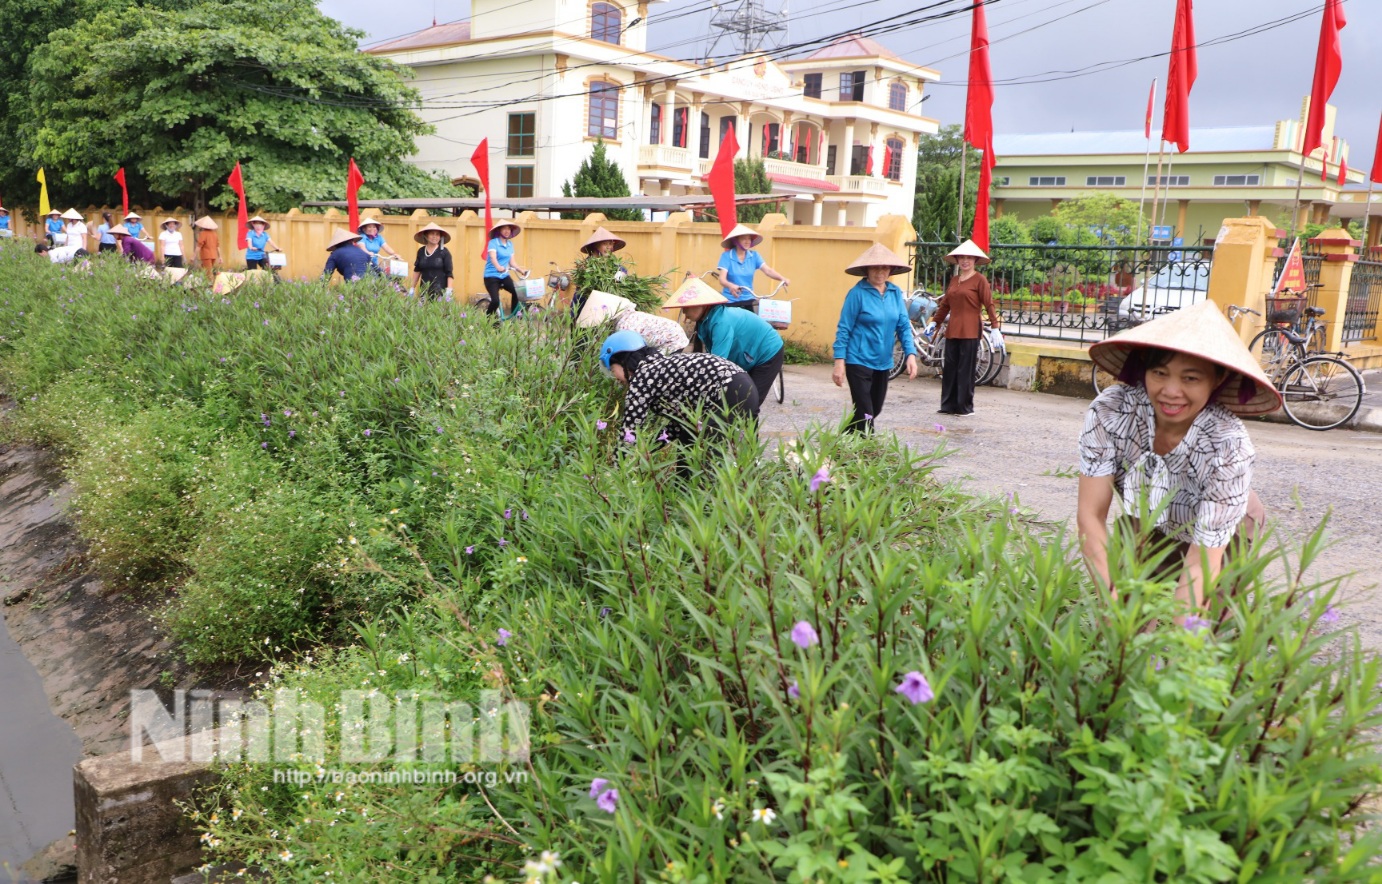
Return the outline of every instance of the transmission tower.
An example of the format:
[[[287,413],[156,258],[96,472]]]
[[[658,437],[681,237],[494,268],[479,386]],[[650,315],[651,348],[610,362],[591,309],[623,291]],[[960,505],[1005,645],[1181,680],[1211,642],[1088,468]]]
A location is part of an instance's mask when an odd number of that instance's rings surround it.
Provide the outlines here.
[[[747,55],[780,46],[787,32],[788,15],[785,3],[780,11],[773,13],[766,10],[761,0],[739,0],[735,2],[717,6],[710,23],[711,33],[706,59],[712,60],[716,58],[716,51],[723,40],[728,40],[735,57]]]

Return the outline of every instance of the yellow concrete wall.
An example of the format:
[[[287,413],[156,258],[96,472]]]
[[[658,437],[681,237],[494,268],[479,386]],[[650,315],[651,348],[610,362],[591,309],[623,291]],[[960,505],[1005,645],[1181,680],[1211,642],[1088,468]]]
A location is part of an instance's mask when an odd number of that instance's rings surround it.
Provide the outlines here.
[[[875,228],[789,225],[783,215],[770,215],[756,227],[766,237],[758,249],[769,265],[793,282],[786,296],[793,300],[793,323],[783,336],[820,350],[831,346],[843,297],[856,280],[843,271],[875,241],[882,243],[905,260],[910,256],[905,245],[916,237],[908,219],[885,215]],[[601,224],[629,243],[621,254],[642,275],[666,275],[674,288],[688,269],[698,274],[715,267],[721,255],[719,225],[714,222],[691,222],[687,213],[675,213],[668,222],[615,222],[594,213],[582,221],[541,219],[529,211],[517,217],[524,231],[515,241],[515,262],[540,276],[556,266],[569,270],[580,256],[578,248]],[[412,237],[419,229],[433,222],[454,234],[451,242],[458,298],[482,293],[483,252],[485,241],[483,219],[469,210],[458,217],[433,218],[421,211],[409,216],[379,216],[387,243],[411,263],[418,248]],[[288,258],[283,276],[305,279],[321,273],[332,228],[346,226],[345,214],[333,209],[323,214],[265,214],[271,236]],[[213,213],[220,226],[223,265],[243,268],[243,253],[234,248],[235,216]],[[184,221],[185,254],[192,254],[191,218],[185,211],[137,207],[152,234],[159,219],[172,216]],[[28,225],[15,213],[16,236],[37,236],[43,228]],[[94,232],[102,209],[80,209]],[[760,274],[757,289],[764,294],[775,284]],[[912,277],[899,275],[893,280],[907,291]]]

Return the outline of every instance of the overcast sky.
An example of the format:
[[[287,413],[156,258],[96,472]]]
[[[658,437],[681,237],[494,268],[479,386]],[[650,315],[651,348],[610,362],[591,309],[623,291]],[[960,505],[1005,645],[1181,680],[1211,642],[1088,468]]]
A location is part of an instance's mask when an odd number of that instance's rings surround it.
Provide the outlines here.
[[[993,114],[997,132],[1020,133],[1141,128],[1151,78],[1158,78],[1158,127],[1168,59],[1130,60],[1169,50],[1176,0],[991,0],[988,10],[993,74],[998,83]],[[1324,0],[1199,0],[1194,11],[1200,73],[1191,96],[1191,128],[1270,124],[1298,116],[1301,99],[1309,93]],[[1338,134],[1349,142],[1349,166],[1367,172],[1372,162],[1382,104],[1382,0],[1344,0],[1348,24],[1342,35],[1343,73],[1330,102],[1339,108]],[[962,122],[969,35],[969,13],[879,34],[874,38],[904,59],[940,70],[941,82],[929,86],[922,112],[944,124]],[[907,18],[965,8],[970,0],[858,0],[841,9],[837,0],[791,0],[788,42],[806,41],[898,16]],[[389,5],[385,16],[378,0],[320,0],[321,10],[379,40],[443,22],[467,18],[470,4],[453,0],[402,0]],[[693,58],[707,51],[711,0],[671,0],[652,4],[648,49],[674,57]],[[1297,14],[1307,14],[1302,19],[1215,45],[1205,44]],[[1100,62],[1132,62],[1065,79],[1054,79]],[[783,0],[759,0],[774,12]],[[689,11],[694,13],[660,25],[659,20]],[[1002,84],[1003,80],[1036,80],[1045,82]],[[719,0],[727,8],[739,0]]]

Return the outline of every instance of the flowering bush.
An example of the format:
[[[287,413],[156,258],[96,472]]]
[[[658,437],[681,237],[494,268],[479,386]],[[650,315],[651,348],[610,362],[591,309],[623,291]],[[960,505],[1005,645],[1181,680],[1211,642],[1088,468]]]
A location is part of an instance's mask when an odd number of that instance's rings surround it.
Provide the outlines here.
[[[0,376],[23,408],[17,429],[64,443],[76,463],[137,456],[140,493],[127,498],[172,526],[168,552],[190,576],[171,618],[194,658],[230,660],[297,646],[302,655],[275,668],[272,683],[334,709],[344,689],[470,700],[484,687],[529,705],[530,760],[461,771],[493,777],[436,786],[274,782],[270,765],[234,765],[195,816],[211,855],[260,866],[273,880],[812,881],[1367,880],[1381,839],[1358,812],[1378,775],[1368,733],[1378,725],[1378,671],[1353,632],[1320,634],[1315,625],[1333,618],[1334,587],[1303,582],[1318,536],[1282,569],[1272,553],[1230,565],[1203,623],[1175,626],[1168,588],[1115,543],[1118,602],[1092,592],[1067,536],[1025,519],[1009,502],[977,499],[932,479],[933,457],[882,439],[814,433],[787,453],[746,445],[693,452],[687,463],[719,465],[684,482],[651,431],[626,444],[617,438],[613,390],[563,323],[492,325],[454,305],[409,303],[376,286],[284,285],[228,300],[135,281],[124,267],[96,261],[93,275],[56,274],[0,243]],[[179,494],[155,487],[162,476],[177,477]],[[328,747],[346,738],[328,721]],[[108,495],[111,519],[127,496]]]

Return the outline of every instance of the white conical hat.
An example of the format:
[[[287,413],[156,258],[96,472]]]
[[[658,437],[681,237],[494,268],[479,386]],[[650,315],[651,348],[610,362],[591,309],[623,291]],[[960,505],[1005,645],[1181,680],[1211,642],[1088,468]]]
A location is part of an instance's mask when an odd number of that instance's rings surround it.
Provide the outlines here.
[[[168,217],[159,222],[159,227],[162,228],[170,223],[177,224],[180,228],[181,222],[178,218]]]
[[[193,226],[200,229],[209,230],[214,230],[218,229],[218,225],[216,221],[209,216],[203,216],[195,221]]]
[[[427,246],[426,234],[432,230],[441,234],[443,244],[448,243],[452,237],[450,232],[441,227],[434,222],[432,222],[417,232],[414,236],[414,240],[421,245]]]
[[[591,254],[594,247],[602,242],[610,242],[614,243],[613,250],[616,251],[620,250],[626,246],[626,242],[601,226],[597,229],[585,243],[580,247],[580,251],[587,254]]]
[[[1245,416],[1267,414],[1281,407],[1281,397],[1239,335],[1213,302],[1205,301],[1199,304],[1178,310],[1120,333],[1089,348],[1089,356],[1099,367],[1116,376],[1121,376],[1132,351],[1136,349],[1159,348],[1198,357],[1225,368],[1230,374],[1220,388],[1216,400],[1231,412]]]
[[[515,219],[500,219],[491,226],[488,232],[489,238],[494,238],[498,235],[497,231],[506,226],[513,228],[513,233],[510,239],[516,238],[522,231],[521,225]]]
[[[698,278],[692,277],[684,282],[660,309],[665,310],[678,309],[686,307],[706,305],[710,306],[728,303],[727,298]]]
[[[133,211],[128,212],[122,220],[141,220],[142,216],[137,213]]]
[[[265,230],[269,230],[269,222],[261,216],[256,215],[247,220],[247,224],[252,225],[256,222],[264,224]]]
[[[869,267],[880,266],[889,267],[889,276],[910,272],[912,268],[906,262],[880,243],[875,242],[845,270],[846,274],[864,277]]]
[[[83,220],[82,215],[73,208],[70,208],[61,214],[61,218],[68,220],[79,221]]]
[[[108,229],[107,233],[111,235],[124,235],[128,236],[133,234],[122,224],[118,224]]]
[[[592,290],[576,321],[579,327],[590,328],[612,319],[626,311],[636,310],[636,305],[631,300],[615,295],[597,290]]]
[[[360,234],[352,232],[347,229],[338,227],[333,229],[331,239],[326,247],[327,251],[331,251],[344,244],[359,241],[361,237]]]
[[[946,263],[955,264],[958,257],[963,256],[975,257],[977,265],[985,265],[991,262],[988,255],[974,243],[973,239],[968,239],[944,257]]]
[[[741,236],[747,235],[753,237],[750,248],[754,248],[763,241],[763,236],[744,224],[737,224],[726,236],[722,238],[722,248],[726,250],[735,247],[735,241]]]
[[[367,215],[366,217],[362,218],[356,228],[356,231],[363,233],[363,228],[369,225],[374,225],[378,227],[382,230],[383,225],[380,221]]]

